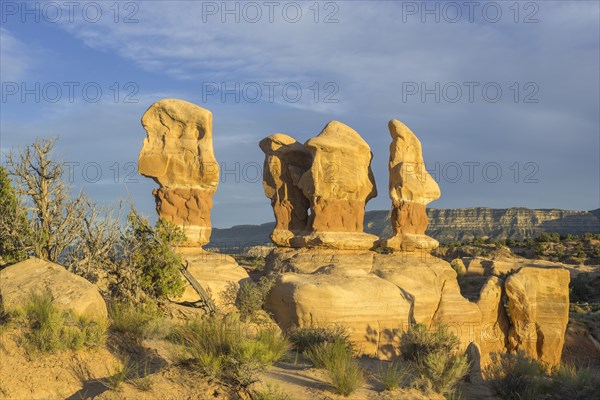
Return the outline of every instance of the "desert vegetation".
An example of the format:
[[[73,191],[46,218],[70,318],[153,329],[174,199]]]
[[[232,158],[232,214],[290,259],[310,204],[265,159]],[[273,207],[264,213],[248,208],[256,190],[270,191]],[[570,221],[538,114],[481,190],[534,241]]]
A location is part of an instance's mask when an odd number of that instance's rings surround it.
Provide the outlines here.
[[[386,395],[401,397],[413,391],[427,397],[464,398],[460,388],[468,384],[469,360],[459,349],[459,341],[443,324],[431,328],[417,323],[400,335],[397,351],[402,357],[372,366],[372,360],[361,355],[347,328],[341,325],[296,327],[281,332],[266,310],[265,301],[276,279],[264,272],[265,256],[253,254],[239,254],[234,257],[248,272],[252,279],[239,283],[231,282],[219,296],[229,308],[210,310],[204,304],[186,305],[193,313],[183,314],[174,299],[183,294],[186,283],[179,270],[184,262],[176,249],[186,239],[179,227],[162,219],[153,224],[127,201],[105,206],[97,205],[81,193],[71,197],[72,189],[63,179],[64,170],[54,153],[56,140],[40,140],[8,157],[7,169],[0,167],[0,254],[3,268],[32,256],[62,264],[66,270],[87,280],[100,292],[107,305],[108,319],[93,319],[60,306],[50,291],[31,292],[26,303],[20,308],[0,310],[0,332],[10,334],[25,351],[29,360],[64,354],[70,358],[82,351],[108,350],[115,358],[107,361],[95,378],[81,378],[82,386],[97,382],[109,393],[152,393],[161,374],[175,374],[178,387],[190,390],[199,380],[206,383],[212,392],[229,398],[290,400],[296,397],[279,386],[262,382],[274,365],[289,364],[321,380],[330,394],[344,397]],[[496,355],[494,362],[485,372],[487,385],[502,399],[549,398],[589,398],[600,390],[597,368],[565,363],[552,371],[521,353]],[[481,238],[469,243],[452,243],[436,251],[449,260],[463,286],[469,285],[460,257],[490,256],[509,248],[510,253],[553,260],[574,260],[583,265],[596,262],[598,237],[591,235],[579,237],[562,237],[552,234],[530,241],[490,242]],[[598,337],[598,276],[583,272],[570,281],[571,319],[588,327],[593,336]]]
[[[586,233],[582,235],[561,235],[557,233],[543,233],[534,238],[520,240],[510,239],[502,239],[496,240],[485,237],[476,237],[468,241],[453,241],[446,243],[442,243],[434,253],[449,260],[464,257],[492,257],[500,254],[505,256],[520,257],[526,259],[536,259],[560,262],[568,264],[600,265],[600,234]]]
[[[540,398],[557,399],[582,399],[593,398],[600,390],[600,375],[599,370],[585,367],[578,368],[572,365],[561,365],[549,372],[546,366],[539,362],[527,357],[522,351],[511,354],[498,354],[493,357],[492,363],[487,368],[485,372],[495,393],[502,399],[516,399],[531,400]]]
[[[5,312],[2,321],[3,329],[14,328],[20,332],[18,339],[20,343],[26,350],[29,356],[34,356],[46,353],[53,353],[67,349],[76,350],[88,347],[102,346],[105,342],[107,330],[107,323],[101,319],[95,319],[82,315],[77,315],[71,310],[62,308],[54,304],[52,295],[48,290],[29,293],[28,300],[22,307]]]

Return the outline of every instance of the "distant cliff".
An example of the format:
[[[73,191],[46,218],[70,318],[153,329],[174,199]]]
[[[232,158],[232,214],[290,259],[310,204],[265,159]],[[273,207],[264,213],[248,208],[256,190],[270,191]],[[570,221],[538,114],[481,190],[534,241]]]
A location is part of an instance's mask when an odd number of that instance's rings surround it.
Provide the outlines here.
[[[594,233],[600,233],[600,209],[589,211],[577,211],[554,209],[541,209],[513,208],[503,209],[481,208],[466,208],[462,209],[428,209],[429,225],[426,233],[442,242],[456,241],[465,241],[477,236],[495,239],[506,238],[518,239],[533,238],[544,232],[557,232],[561,234],[568,234],[579,235],[589,232]],[[225,229],[213,228],[211,239],[208,247],[243,247],[270,243],[269,236],[275,223],[266,223],[259,225],[240,225]],[[390,211],[367,211],[365,215],[365,231],[383,237],[391,234]]]

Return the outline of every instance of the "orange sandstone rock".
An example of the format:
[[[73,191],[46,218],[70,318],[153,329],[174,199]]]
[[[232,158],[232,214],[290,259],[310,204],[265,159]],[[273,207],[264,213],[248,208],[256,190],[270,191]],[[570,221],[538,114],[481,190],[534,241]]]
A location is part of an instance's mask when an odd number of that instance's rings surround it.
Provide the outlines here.
[[[217,188],[219,176],[219,167],[214,155],[212,139],[212,112],[188,102],[175,99],[163,99],[153,104],[142,117],[142,124],[147,133],[138,161],[138,170],[140,174],[153,179],[160,185],[159,189],[153,191],[159,216],[182,227],[190,245],[202,245],[208,243],[211,231],[210,212],[212,205],[212,198]]]

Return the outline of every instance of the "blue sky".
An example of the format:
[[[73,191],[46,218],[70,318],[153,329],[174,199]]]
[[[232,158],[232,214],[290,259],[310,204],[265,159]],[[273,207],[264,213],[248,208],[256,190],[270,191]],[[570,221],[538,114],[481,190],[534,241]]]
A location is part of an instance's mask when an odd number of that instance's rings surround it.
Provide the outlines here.
[[[394,117],[406,123],[421,139],[427,166],[437,178],[443,195],[431,207],[510,207],[592,209],[600,207],[600,104],[599,5],[598,1],[480,2],[470,10],[466,2],[403,2],[382,1],[306,2],[205,2],[197,1],[77,2],[70,11],[68,2],[1,2],[1,71],[2,89],[0,135],[2,152],[31,143],[37,137],[59,136],[58,154],[72,166],[74,189],[82,189],[98,202],[111,202],[130,194],[139,210],[154,217],[153,182],[136,174],[135,166],[145,133],[139,121],[144,111],[156,100],[173,97],[190,101],[213,111],[215,152],[223,173],[212,211],[213,227],[272,221],[272,213],[256,170],[264,162],[258,141],[275,132],[287,133],[302,142],[317,134],[333,118],[354,127],[371,146],[379,196],[368,203],[367,209],[388,209],[387,172],[389,137],[387,122]],[[231,92],[222,97],[221,85],[232,90],[239,84],[239,102]]]

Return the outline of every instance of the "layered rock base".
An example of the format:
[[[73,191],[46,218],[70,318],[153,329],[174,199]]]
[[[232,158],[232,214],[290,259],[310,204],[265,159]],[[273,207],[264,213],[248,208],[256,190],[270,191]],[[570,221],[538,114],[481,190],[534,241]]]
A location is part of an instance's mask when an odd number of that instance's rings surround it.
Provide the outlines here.
[[[459,337],[462,351],[470,345],[479,351],[482,365],[489,362],[491,353],[522,349],[551,366],[559,364],[567,321],[568,303],[568,272],[550,268],[523,268],[509,277],[507,283],[495,276],[488,277],[476,301],[470,301],[461,295],[456,273],[447,262],[426,253],[379,254],[372,251],[320,249],[296,249],[275,248],[267,258],[266,270],[278,276],[275,285],[267,299],[267,307],[282,328],[299,327],[322,327],[342,325],[349,329],[351,337],[362,353],[384,359],[393,359],[399,355],[399,339],[412,323],[421,323],[431,328],[443,323]],[[524,325],[536,327],[537,337],[524,331]],[[542,280],[546,282],[533,289],[529,285]],[[510,310],[510,319],[504,307],[505,300]]]

